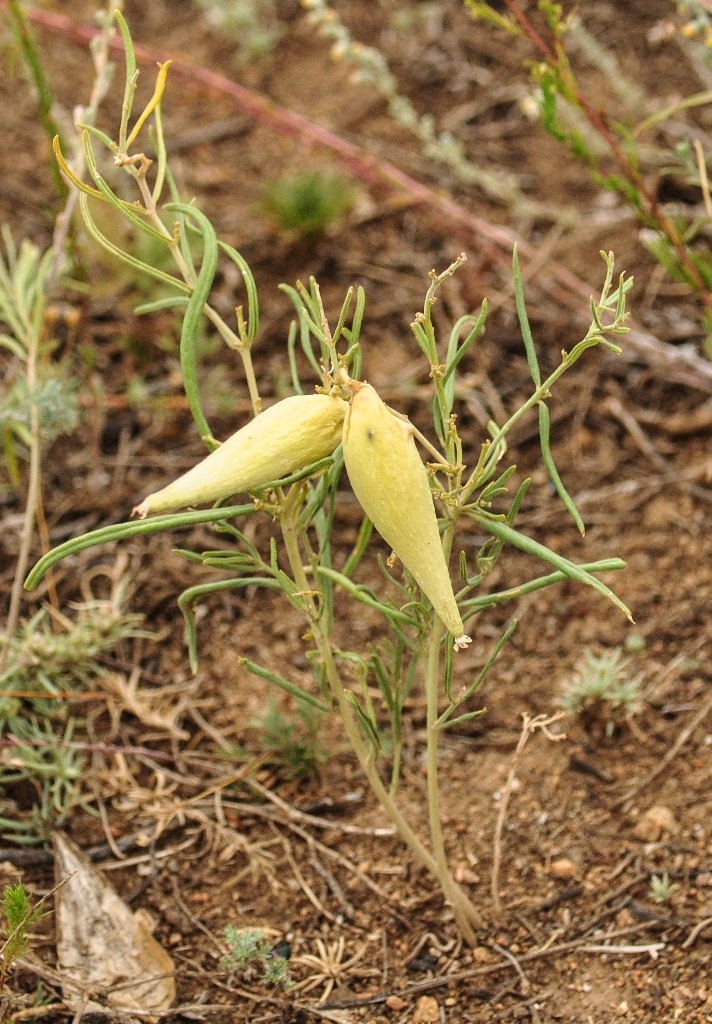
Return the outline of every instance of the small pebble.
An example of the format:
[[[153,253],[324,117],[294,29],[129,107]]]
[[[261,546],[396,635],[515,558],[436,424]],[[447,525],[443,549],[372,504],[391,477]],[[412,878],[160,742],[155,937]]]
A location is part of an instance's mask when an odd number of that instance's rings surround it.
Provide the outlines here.
[[[549,872],[554,878],[565,879],[572,879],[578,876],[578,869],[575,863],[568,858],[562,857],[552,861],[549,867]]]
[[[484,964],[488,964],[494,962],[496,958],[492,951],[484,946],[477,946],[472,951],[472,958],[475,963]]]
[[[385,1002],[385,1006],[390,1010],[397,1012],[402,1011],[407,1005],[406,1001],[397,995],[390,995]]]
[[[418,1000],[415,1012],[412,1018],[411,1024],[439,1024],[440,1020],[440,1009],[437,1000],[433,997],[425,995]]]
[[[633,835],[638,839],[644,842],[657,842],[664,832],[674,834],[677,830],[677,823],[671,809],[661,805],[652,805],[640,818],[633,829]]]

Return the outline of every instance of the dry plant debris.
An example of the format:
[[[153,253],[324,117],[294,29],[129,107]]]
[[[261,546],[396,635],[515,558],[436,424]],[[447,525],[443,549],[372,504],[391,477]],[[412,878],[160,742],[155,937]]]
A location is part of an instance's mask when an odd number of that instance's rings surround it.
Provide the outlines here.
[[[71,841],[59,832],[53,838],[55,857],[55,873],[59,887],[56,895],[57,961],[65,1001],[80,1017],[84,1012],[102,1011],[105,1006],[143,1012],[166,1010],[174,1003],[176,992],[173,961],[152,935],[145,912],[132,912],[102,875]]]

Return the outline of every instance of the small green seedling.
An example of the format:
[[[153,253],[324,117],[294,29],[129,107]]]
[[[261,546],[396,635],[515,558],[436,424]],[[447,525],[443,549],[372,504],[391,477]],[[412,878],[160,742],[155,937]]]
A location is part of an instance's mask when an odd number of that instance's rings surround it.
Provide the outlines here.
[[[317,778],[327,756],[320,741],[322,713],[304,701],[297,701],[298,717],[285,714],[277,700],[270,699],[268,709],[264,716],[252,723],[259,732],[261,746],[269,755],[269,761],[277,766],[286,778],[293,780],[298,779]]]
[[[678,887],[676,883],[671,883],[667,870],[663,875],[658,876],[652,873],[650,883],[650,889],[653,900],[657,903],[663,903],[667,901]]]
[[[288,987],[291,983],[288,966],[288,956],[282,955],[282,945],[273,950],[263,929],[239,929],[229,924],[224,930],[224,937],[229,947],[229,953],[221,959],[220,966],[231,973],[239,972],[243,975],[255,967],[261,968],[262,978],[266,983]]]
[[[269,185],[264,189],[263,210],[276,224],[280,230],[304,237],[319,235],[351,210],[355,200],[354,190],[346,179],[338,174],[316,170],[291,175]]]
[[[569,712],[580,716],[586,728],[592,731],[602,728],[609,738],[621,722],[639,711],[641,698],[639,677],[630,677],[628,673],[629,660],[622,657],[621,648],[597,656],[591,651],[586,651],[573,676],[565,685],[560,704]]]
[[[45,913],[42,900],[36,906],[32,906],[22,882],[18,882],[15,886],[6,886],[0,905],[4,919],[2,927],[2,945],[0,945],[0,991],[5,987],[9,970],[15,962],[30,950],[30,929]]]

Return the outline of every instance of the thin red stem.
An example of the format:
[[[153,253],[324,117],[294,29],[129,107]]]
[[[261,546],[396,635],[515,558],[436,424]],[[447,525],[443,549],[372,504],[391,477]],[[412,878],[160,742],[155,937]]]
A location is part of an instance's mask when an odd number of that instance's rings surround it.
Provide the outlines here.
[[[574,80],[570,79],[573,90],[573,98],[597,133],[603,138],[628,180],[645,200],[650,214],[673,246],[678,258],[707,308],[712,308],[712,296],[680,237],[676,228],[661,208],[655,196],[649,189],[638,171],[621,148],[604,115],[593,107],[579,89]],[[514,0],[504,0],[508,9],[531,41],[555,69],[562,61],[556,47],[552,49],[544,40]]]
[[[268,124],[279,132],[298,136],[327,147],[359,177],[368,182],[385,181],[405,192],[413,202],[427,206],[496,263],[509,266],[512,251],[516,243],[521,256],[535,264],[537,251],[513,230],[500,225],[493,225],[469,212],[445,194],[430,189],[385,160],[369,154],[302,116],[289,111],[218,74],[195,65],[183,56],[174,58],[171,72],[229,95],[239,108]],[[646,362],[663,368],[667,378],[708,392],[712,390],[712,367],[708,360],[696,354],[673,348],[643,331],[631,319],[627,345],[638,352]],[[592,287],[559,263],[547,260],[545,267],[547,275],[539,281],[543,290],[565,306],[580,311],[580,299],[589,300]],[[86,46],[99,32],[89,25],[78,25],[65,15],[30,7],[25,10],[29,20],[49,31],[60,34]],[[148,63],[164,62],[167,55],[140,44],[136,49],[137,58]],[[112,41],[113,49],[122,53],[121,41],[117,38]],[[0,10],[7,8],[7,0],[0,0]]]

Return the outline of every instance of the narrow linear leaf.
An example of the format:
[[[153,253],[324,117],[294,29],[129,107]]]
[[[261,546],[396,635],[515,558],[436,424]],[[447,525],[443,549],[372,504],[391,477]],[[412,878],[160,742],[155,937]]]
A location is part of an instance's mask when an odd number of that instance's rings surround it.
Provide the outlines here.
[[[195,603],[203,597],[219,592],[236,589],[240,589],[253,585],[259,586],[269,589],[279,589],[279,584],[276,580],[265,577],[242,577],[242,578],[217,581],[197,585],[186,589],[179,597],[177,603],[184,619],[186,630],[186,639],[189,651],[189,659],[192,672],[196,673],[198,669],[197,630],[194,608]]]
[[[203,313],[203,308],[209,297],[217,267],[218,245],[215,230],[207,217],[194,207],[184,203],[171,203],[166,205],[166,209],[171,212],[177,212],[195,221],[201,233],[203,241],[203,256],[201,266],[184,315],[180,345],[180,357],[184,388],[195,423],[208,449],[212,451],[217,443],[213,436],[202,409],[198,381],[197,365],[198,361],[197,342],[200,321]]]
[[[443,378],[443,384],[448,384],[461,360],[467,353],[472,345],[482,335],[488,312],[488,306],[486,298],[482,304],[480,313],[476,319],[470,314],[462,317],[453,328],[453,332],[459,327],[463,326],[465,322],[475,320],[474,324],[470,332],[460,346],[452,356],[448,355],[447,368]]]
[[[300,343],[303,351],[316,375],[321,379],[321,370],[310,340],[311,331],[314,327],[313,321],[309,317],[303,301],[296,289],[286,284],[280,284],[279,289],[288,295],[295,307],[298,319],[300,334]]]
[[[257,334],[259,326],[259,306],[256,282],[248,263],[238,251],[228,244],[222,241],[218,241],[219,247],[239,269],[244,282],[247,294],[248,323],[247,328],[247,339],[250,343]]]
[[[287,343],[288,356],[292,386],[294,393],[301,395],[305,393],[299,375],[296,359],[296,343],[298,327],[296,321],[292,320],[289,327]]]
[[[122,39],[125,58],[125,84],[120,126],[119,141],[121,147],[125,151],[128,121],[131,113],[136,85],[137,71],[134,48],[129,28],[120,10],[116,9],[113,15],[119,28]]]
[[[87,132],[109,150],[116,156],[120,153],[118,145],[113,141],[109,135],[92,124],[83,122],[79,122],[76,126],[80,129]]]
[[[332,579],[357,600],[378,611],[386,618],[403,622],[414,627],[418,626],[417,621],[413,618],[397,608],[387,605],[377,600],[369,590],[356,584],[346,576],[333,569],[319,566],[317,572]]]
[[[585,534],[585,527],[581,517],[559,474],[553,459],[550,444],[550,415],[548,407],[545,402],[539,402],[539,422],[540,444],[544,463],[550,478],[561,500],[574,521],[579,532],[583,537]]]
[[[101,192],[89,186],[76,176],[65,159],[61,150],[59,136],[55,136],[53,140],[53,148],[56,159],[62,173],[73,186],[80,192],[99,199],[103,199]]]
[[[507,543],[550,564],[567,576],[591,587],[614,603],[630,621],[634,622],[631,612],[616,594],[599,580],[576,564],[501,522],[480,513],[474,517],[486,531]]]
[[[482,708],[461,715],[453,719],[451,719],[443,723],[438,727],[441,729],[446,729],[465,722],[473,720],[475,718],[479,717],[487,711],[487,708]]]
[[[538,578],[516,587],[459,602],[459,606],[462,613],[481,611],[510,600],[517,600],[528,594],[565,580],[569,577],[561,570]],[[626,563],[617,557],[579,565],[580,569],[590,573],[621,570],[626,568]]]
[[[290,694],[323,712],[327,713],[332,710],[329,706],[295,684],[276,673],[269,671],[256,663],[246,658],[240,658],[238,663],[243,666],[252,674],[272,683]]]
[[[69,556],[98,545],[139,535],[149,535],[175,529],[187,528],[199,524],[223,520],[250,514],[254,512],[254,505],[250,504],[166,515],[144,520],[114,524],[91,532],[80,537],[69,540],[50,551],[39,560],[29,574],[25,582],[25,589],[32,591],[41,580],[49,568]]]
[[[83,194],[79,198],[80,207],[84,221],[88,231],[97,242],[110,253],[142,274],[146,274],[184,293],[190,293],[190,287],[181,280],[132,256],[110,241],[97,227],[89,211],[87,195]],[[102,201],[104,197],[99,194]]]
[[[519,263],[517,247],[515,246],[513,253],[513,274],[516,308],[530,372],[534,383],[537,388],[541,385],[541,375],[533,339],[526,309],[522,278]]]
[[[185,308],[189,301],[188,296],[170,296],[165,298],[141,304],[138,306],[134,307],[134,313],[138,315],[143,315],[173,308]]]
[[[354,547],[347,559],[343,567],[342,572],[345,577],[350,578],[361,561],[366,550],[373,531],[373,524],[366,516],[362,521]]]
[[[332,333],[332,341],[335,346],[342,333],[351,303],[353,298],[354,289],[351,285],[347,291],[344,299],[338,321],[336,326]]]

